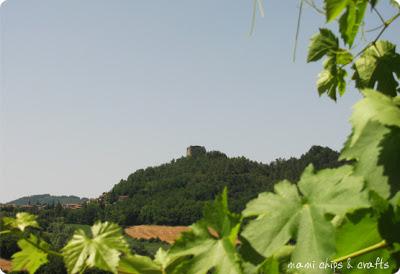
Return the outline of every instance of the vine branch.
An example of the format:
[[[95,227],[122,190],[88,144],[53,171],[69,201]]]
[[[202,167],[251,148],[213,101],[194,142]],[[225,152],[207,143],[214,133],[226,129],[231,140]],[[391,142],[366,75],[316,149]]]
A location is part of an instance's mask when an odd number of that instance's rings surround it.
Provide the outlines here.
[[[379,249],[386,248],[388,245],[386,241],[384,240],[376,244],[363,249],[357,251],[352,253],[338,258],[332,261],[335,262],[337,262],[336,263],[344,261],[348,259],[357,257],[374,251]]]
[[[373,42],[374,43],[378,40],[390,25],[400,16],[400,12],[398,13],[388,20],[384,22],[384,25],[382,29],[378,35]]]
[[[389,19],[385,21],[384,20],[383,26],[381,30],[377,36],[373,41],[369,43],[359,52],[353,57],[353,60],[360,56],[362,54],[371,46],[376,44],[376,43],[380,38],[386,30],[394,21],[400,17],[400,12],[399,12]],[[346,65],[342,65],[342,68],[346,66],[347,64]]]
[[[385,21],[383,17],[379,11],[378,11],[376,7],[373,7],[373,9],[378,16],[382,22],[384,25],[385,23]]]

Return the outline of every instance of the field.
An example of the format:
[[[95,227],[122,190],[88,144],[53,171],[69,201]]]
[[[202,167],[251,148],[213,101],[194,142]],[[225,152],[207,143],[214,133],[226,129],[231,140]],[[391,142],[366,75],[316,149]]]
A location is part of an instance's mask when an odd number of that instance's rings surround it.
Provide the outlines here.
[[[9,272],[11,271],[11,262],[0,258],[0,269],[4,271]]]
[[[132,226],[125,229],[125,233],[129,236],[136,239],[146,239],[144,240],[157,239],[172,244],[180,235],[184,231],[189,230],[189,227],[183,226],[170,226],[148,225],[140,225],[138,226]]]

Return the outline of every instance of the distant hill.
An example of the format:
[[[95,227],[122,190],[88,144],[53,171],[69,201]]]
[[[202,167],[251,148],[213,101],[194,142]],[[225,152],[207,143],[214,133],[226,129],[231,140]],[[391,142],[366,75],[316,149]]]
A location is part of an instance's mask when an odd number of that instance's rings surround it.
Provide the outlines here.
[[[37,195],[27,196],[8,202],[8,204],[25,205],[34,205],[38,204],[45,205],[45,204],[50,205],[55,204],[55,205],[59,203],[62,204],[73,204],[82,203],[88,200],[87,198],[82,198],[75,196],[64,196],[66,195],[59,196],[55,196],[48,194],[44,194],[40,195]]]
[[[339,153],[327,147],[313,146],[309,151],[298,158],[278,159],[268,164],[252,161],[244,157],[229,158],[223,153],[215,151],[208,152],[200,150],[191,156],[180,158],[159,166],[137,170],[126,179],[115,185],[112,190],[103,196],[98,209],[92,208],[83,209],[86,213],[79,213],[73,221],[78,222],[87,219],[83,216],[115,221],[123,225],[148,224],[179,225],[188,225],[199,219],[201,216],[204,203],[210,201],[227,186],[230,206],[233,211],[239,212],[243,209],[248,201],[257,196],[260,192],[272,190],[275,183],[284,179],[296,182],[307,165],[312,163],[317,170],[328,167],[336,167],[342,164],[338,160]]]

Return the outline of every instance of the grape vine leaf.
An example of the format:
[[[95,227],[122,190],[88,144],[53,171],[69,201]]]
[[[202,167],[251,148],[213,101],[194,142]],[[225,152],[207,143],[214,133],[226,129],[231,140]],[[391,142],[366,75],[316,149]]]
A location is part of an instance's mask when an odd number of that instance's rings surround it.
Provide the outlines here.
[[[400,189],[400,172],[398,165],[400,158],[400,105],[397,101],[381,93],[371,90],[364,90],[363,93],[365,97],[354,106],[354,110],[350,120],[353,127],[353,132],[348,139],[341,153],[340,159],[349,160],[358,160],[355,164],[355,174],[363,176],[366,181],[366,186],[369,190],[373,190],[383,197],[388,198],[390,194],[390,190],[394,192]]]
[[[8,217],[4,217],[3,220],[4,224],[13,228],[19,229],[19,230],[23,231],[28,227],[32,227],[39,228],[39,226],[36,220],[37,216],[30,214],[26,212],[20,212],[16,214],[16,218]]]
[[[120,260],[120,256],[124,253],[129,253],[128,245],[125,240],[119,227],[115,224],[107,222],[102,223],[98,222],[92,226],[90,232],[85,232],[82,228],[76,231],[72,238],[62,250],[65,262],[68,272],[73,274],[81,271],[87,267],[94,267],[115,273],[117,273],[117,267]]]
[[[17,244],[21,250],[12,256],[12,271],[27,271],[30,273],[35,273],[40,267],[48,262],[47,256],[48,254],[39,248],[48,249],[49,247],[48,243],[38,238],[31,233],[28,239],[20,239]],[[40,248],[36,247],[39,246]]]
[[[346,220],[346,222],[339,228],[337,230],[335,234],[336,244],[336,253],[335,258],[337,258],[348,255],[381,242],[383,241],[378,230],[378,222],[377,217],[372,215],[369,211],[366,211],[355,214]],[[372,273],[381,274],[390,274],[394,272],[396,264],[391,258],[390,250],[383,248],[351,259],[343,262],[343,268],[340,273],[364,274],[367,271]],[[362,268],[358,269],[357,266],[360,263],[366,263],[371,262],[373,265],[382,260],[382,265],[377,264],[377,268],[369,269]],[[387,267],[383,268],[385,263],[387,263]]]
[[[364,17],[368,2],[368,0],[352,0],[348,2],[346,11],[339,20],[339,30],[341,34],[343,41],[351,47],[353,44],[358,31]]]
[[[361,89],[368,88],[377,88],[377,90],[392,97],[396,96],[398,89],[398,82],[394,75],[400,78],[400,56],[396,51],[396,46],[388,41],[378,41],[367,48],[364,52],[355,62],[353,68],[355,71],[353,77],[356,83],[356,87]]]
[[[348,73],[342,68],[335,65],[331,65],[333,66],[328,66],[324,68],[322,72],[318,74],[317,86],[318,92],[320,96],[325,93],[332,99],[336,101],[337,97],[337,91],[341,96],[345,93],[346,87],[346,83],[345,79]],[[326,60],[329,62],[331,59]]]
[[[266,257],[272,256],[290,240],[296,240],[296,245],[292,255],[292,261],[304,263],[314,261],[321,262],[333,255],[335,251],[335,242],[331,236],[334,232],[334,227],[328,218],[326,214],[341,216],[356,209],[368,207],[368,199],[362,191],[363,187],[363,178],[352,176],[353,170],[351,166],[345,166],[335,169],[327,169],[316,172],[311,164],[304,172],[297,186],[287,181],[281,182],[275,185],[275,193],[262,193],[254,200],[250,201],[243,212],[244,217],[257,216],[255,220],[250,221],[241,235],[261,254]]]
[[[240,263],[240,258],[235,247],[241,223],[241,216],[230,212],[228,208],[226,188],[222,194],[218,196],[213,204],[207,205],[204,210],[204,218],[191,226],[191,231],[183,232],[181,238],[176,241],[169,251],[168,255],[175,260],[183,257],[187,258],[186,274],[205,274],[214,269],[213,273],[222,274],[228,273],[235,274],[243,273]]]
[[[359,0],[325,0],[325,7],[326,11],[327,23],[333,20],[342,14],[339,20],[339,30],[341,34],[343,41],[351,47],[353,45],[354,41],[364,17],[368,2],[371,2],[371,6],[375,5],[377,1]],[[344,9],[346,11],[343,13]]]
[[[308,53],[307,62],[311,62],[319,60],[330,52],[335,51],[339,49],[339,42],[336,36],[329,29],[321,28],[319,33],[315,34],[311,39],[309,48]]]
[[[328,29],[320,29],[320,32],[312,37],[309,49],[307,61],[312,62],[319,60],[326,55],[327,59],[324,61],[323,70],[318,76],[317,85],[319,95],[326,94],[335,101],[337,92],[341,95],[345,94],[346,86],[346,82],[345,80],[347,73],[343,66],[348,64],[353,61],[353,56],[347,50],[339,48],[339,42],[336,36]]]

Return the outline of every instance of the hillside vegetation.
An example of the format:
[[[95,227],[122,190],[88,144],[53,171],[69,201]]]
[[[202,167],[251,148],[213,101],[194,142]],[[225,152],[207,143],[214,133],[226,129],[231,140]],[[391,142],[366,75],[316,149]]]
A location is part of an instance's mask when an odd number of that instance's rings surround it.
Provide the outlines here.
[[[9,202],[8,204],[23,205],[34,205],[38,204],[45,205],[59,204],[57,203],[64,204],[82,203],[88,200],[87,198],[82,198],[75,196],[64,196],[66,195],[59,196],[55,196],[48,194],[41,194],[43,195],[38,195],[26,196]]]
[[[188,225],[201,218],[204,203],[213,200],[216,195],[221,192],[226,185],[229,189],[229,202],[233,211],[240,212],[251,199],[256,197],[259,192],[272,190],[275,183],[283,179],[288,179],[292,181],[296,181],[306,166],[311,163],[318,169],[339,166],[338,153],[326,147],[314,146],[299,158],[278,159],[269,164],[265,164],[252,161],[244,157],[230,158],[220,152],[213,151],[190,157],[183,157],[160,166],[137,170],[126,179],[117,184],[113,188],[106,196],[106,204],[104,208],[104,214],[101,219],[114,221],[124,225],[145,224]],[[119,201],[122,196],[128,196],[123,201]]]

